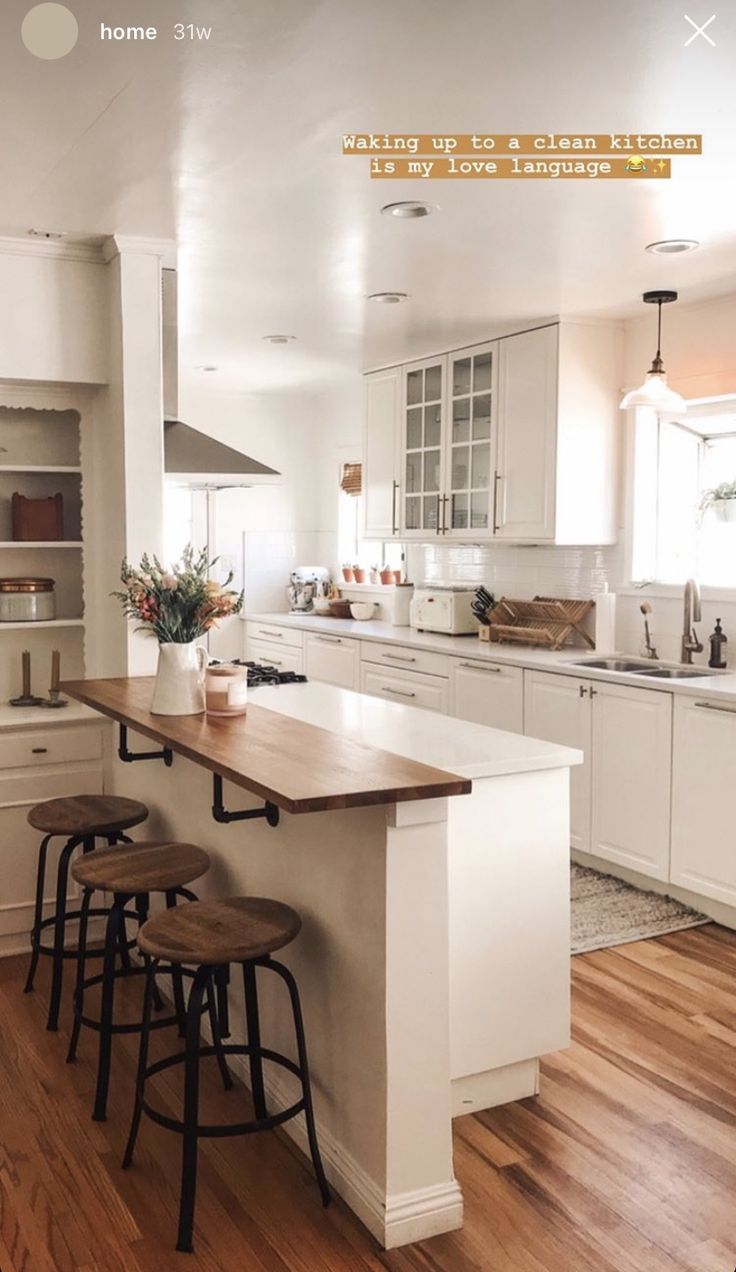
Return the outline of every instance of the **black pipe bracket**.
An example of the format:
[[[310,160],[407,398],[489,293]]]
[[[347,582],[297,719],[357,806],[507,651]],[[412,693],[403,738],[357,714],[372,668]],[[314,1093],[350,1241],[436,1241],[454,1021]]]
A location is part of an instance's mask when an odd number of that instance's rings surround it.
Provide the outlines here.
[[[139,761],[162,759],[166,767],[171,767],[173,760],[173,752],[168,746],[160,750],[134,753],[129,750],[127,743],[127,726],[119,724],[119,738],[118,755],[121,761],[128,763]]]
[[[221,824],[265,818],[269,826],[273,828],[278,827],[280,816],[278,807],[268,801],[260,808],[249,810],[230,811],[223,806],[223,780],[221,775],[213,774],[213,798],[212,813],[214,820]]]

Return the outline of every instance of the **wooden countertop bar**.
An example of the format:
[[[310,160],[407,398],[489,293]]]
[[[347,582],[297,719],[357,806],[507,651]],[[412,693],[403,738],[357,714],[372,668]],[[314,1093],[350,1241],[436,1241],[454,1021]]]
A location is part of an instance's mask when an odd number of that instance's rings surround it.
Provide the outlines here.
[[[471,780],[362,743],[355,740],[249,703],[246,717],[216,722],[203,715],[183,716],[159,716],[149,712],[154,678],[142,677],[64,682],[62,692],[163,746],[290,813],[297,814],[460,795],[471,792]]]

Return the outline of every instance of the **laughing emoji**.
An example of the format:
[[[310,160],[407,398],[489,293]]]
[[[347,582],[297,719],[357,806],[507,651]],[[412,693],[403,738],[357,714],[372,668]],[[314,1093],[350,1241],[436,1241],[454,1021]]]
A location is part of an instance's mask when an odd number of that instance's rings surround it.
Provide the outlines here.
[[[625,163],[625,170],[634,173],[646,173],[647,169],[647,165],[645,161],[641,156],[634,155]]]

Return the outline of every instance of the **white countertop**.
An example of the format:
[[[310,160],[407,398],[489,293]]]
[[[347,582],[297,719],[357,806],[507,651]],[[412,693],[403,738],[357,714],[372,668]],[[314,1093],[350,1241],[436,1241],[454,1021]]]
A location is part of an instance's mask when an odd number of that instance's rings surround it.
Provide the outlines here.
[[[98,713],[83,705],[70,700],[68,707],[56,709],[47,709],[39,707],[22,707],[14,708],[6,704],[0,705],[0,732],[16,729],[34,729],[44,730],[69,724],[92,723],[99,725],[102,721]]]
[[[572,766],[583,762],[581,751],[471,723],[413,707],[396,704],[324,683],[314,682],[249,688],[249,701],[268,709],[398,755],[470,778],[476,778]]]
[[[581,661],[603,657],[592,650],[576,647],[556,652],[531,647],[483,642],[475,635],[453,636],[417,631],[408,627],[395,627],[387,622],[332,619],[312,614],[304,615],[284,613],[256,613],[245,615],[247,622],[268,623],[299,630],[323,632],[468,658],[473,661],[504,663],[534,670],[544,671],[722,702],[736,704],[736,671],[712,672],[702,677],[683,679],[659,679],[633,674],[619,673],[578,665]],[[640,658],[638,654],[616,653],[616,657]]]

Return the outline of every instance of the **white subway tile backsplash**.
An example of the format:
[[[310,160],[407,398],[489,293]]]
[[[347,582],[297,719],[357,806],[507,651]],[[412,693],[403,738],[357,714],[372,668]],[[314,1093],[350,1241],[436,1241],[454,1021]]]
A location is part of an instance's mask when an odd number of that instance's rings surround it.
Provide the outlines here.
[[[409,576],[416,584],[464,584],[476,586],[482,583],[494,592],[513,592],[521,598],[537,594],[567,597],[588,597],[606,588],[613,588],[617,572],[618,553],[616,548],[582,547],[563,548],[553,547],[510,547],[495,545],[410,545],[407,549]]]

